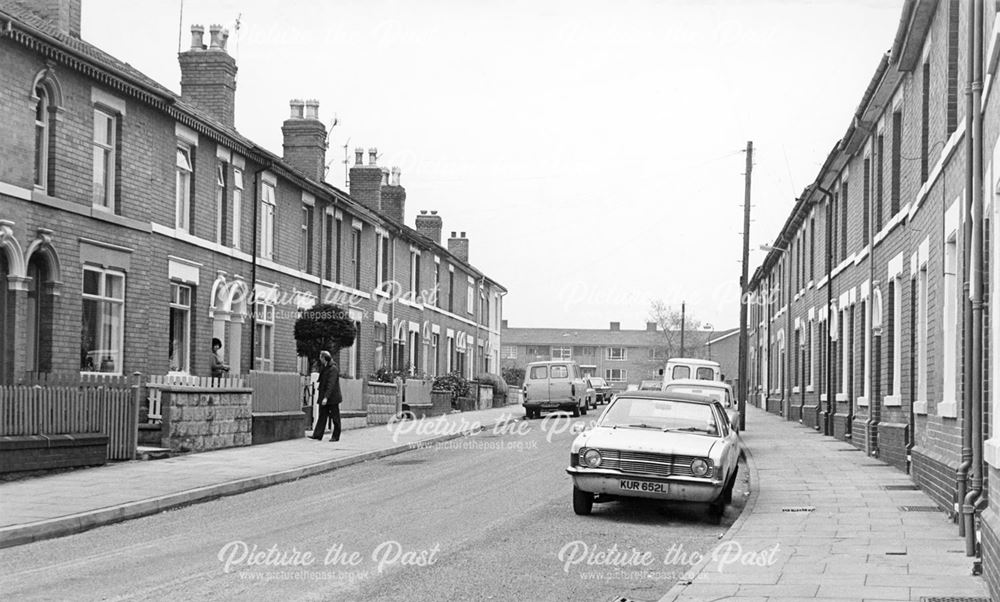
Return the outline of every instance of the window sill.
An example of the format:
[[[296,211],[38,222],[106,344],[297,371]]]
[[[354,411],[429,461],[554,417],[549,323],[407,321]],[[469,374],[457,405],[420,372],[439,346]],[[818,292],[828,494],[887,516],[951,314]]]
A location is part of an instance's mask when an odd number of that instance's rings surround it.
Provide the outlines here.
[[[1000,438],[994,437],[984,442],[983,452],[985,461],[992,467],[1000,469]]]
[[[827,394],[823,393],[824,394],[820,394],[820,401],[822,402],[826,402],[828,398]]]
[[[919,415],[927,415],[927,401],[913,401],[913,410],[914,414]]]
[[[792,393],[794,394],[798,394],[801,392],[800,387],[796,386],[792,388]]]
[[[868,398],[864,396],[861,396],[856,398],[856,402],[857,406],[862,407],[868,407],[869,403]]]
[[[957,418],[957,402],[953,400],[939,402],[937,406],[937,416],[944,418]]]
[[[837,393],[834,399],[838,402],[847,402],[848,398],[847,394],[843,393]]]
[[[807,385],[805,391],[807,393],[814,393],[814,389],[813,385]]]
[[[897,395],[890,395],[883,398],[883,405],[887,407],[901,407],[901,396]]]

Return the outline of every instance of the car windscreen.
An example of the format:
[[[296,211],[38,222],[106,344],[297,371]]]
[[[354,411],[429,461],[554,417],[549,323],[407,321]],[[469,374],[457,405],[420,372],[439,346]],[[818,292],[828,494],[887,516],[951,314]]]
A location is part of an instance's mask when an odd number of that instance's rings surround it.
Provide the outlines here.
[[[711,388],[703,388],[694,386],[676,385],[668,385],[667,391],[678,393],[685,393],[699,395],[708,397],[718,401],[726,406],[727,397],[724,390]]]
[[[698,432],[715,435],[718,433],[714,413],[711,406],[699,403],[630,397],[619,397],[609,408],[601,419],[600,426],[608,427],[641,428]]]
[[[671,375],[672,375],[672,379],[677,380],[687,379],[690,378],[690,367],[688,366],[678,365],[673,368]]]
[[[715,373],[713,368],[702,367],[697,369],[696,374],[696,380],[715,380]]]
[[[550,374],[551,378],[567,378],[569,374],[568,366],[564,365],[552,365],[550,369]]]
[[[603,378],[597,377],[591,378],[591,380],[593,386],[599,387],[603,387],[607,385],[606,384]]]
[[[536,380],[547,379],[548,375],[548,371],[547,366],[535,366],[530,368],[529,379]]]

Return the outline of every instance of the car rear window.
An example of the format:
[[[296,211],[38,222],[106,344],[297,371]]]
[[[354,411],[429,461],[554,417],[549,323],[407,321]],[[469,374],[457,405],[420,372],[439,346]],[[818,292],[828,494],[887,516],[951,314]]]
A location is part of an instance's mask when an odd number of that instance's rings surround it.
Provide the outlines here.
[[[690,378],[690,367],[686,366],[678,365],[673,368],[672,373],[672,378],[676,380],[686,379]]]
[[[550,373],[551,378],[567,378],[569,374],[568,366],[564,365],[552,365]]]
[[[671,392],[695,394],[711,398],[725,404],[726,398],[725,392],[723,390],[686,386],[671,385],[667,387],[667,391]]]
[[[714,380],[714,369],[702,367],[697,369],[696,375],[696,379],[701,380]]]
[[[533,366],[530,371],[529,378],[533,380],[547,379],[548,375],[547,366]]]

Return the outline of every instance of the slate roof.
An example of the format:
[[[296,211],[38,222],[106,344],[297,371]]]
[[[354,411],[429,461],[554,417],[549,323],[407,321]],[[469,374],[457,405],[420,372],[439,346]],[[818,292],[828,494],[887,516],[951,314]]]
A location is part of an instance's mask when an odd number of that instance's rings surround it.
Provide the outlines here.
[[[663,331],[631,330],[585,329],[523,328],[503,328],[501,334],[501,339],[505,345],[549,345],[647,347],[661,346],[665,344]],[[706,344],[710,338],[714,339],[738,330],[732,329],[721,331],[686,331],[685,344],[697,346]]]

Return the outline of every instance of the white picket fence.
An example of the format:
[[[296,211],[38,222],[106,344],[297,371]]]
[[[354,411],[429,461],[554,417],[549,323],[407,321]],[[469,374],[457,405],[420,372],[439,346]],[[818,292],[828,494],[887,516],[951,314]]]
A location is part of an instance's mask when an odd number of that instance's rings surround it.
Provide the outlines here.
[[[148,417],[149,422],[158,422],[162,420],[162,403],[161,399],[162,387],[176,387],[181,386],[211,388],[240,388],[245,387],[245,381],[242,377],[217,378],[186,375],[166,374],[168,375],[150,375],[146,383],[147,397],[149,410]]]

